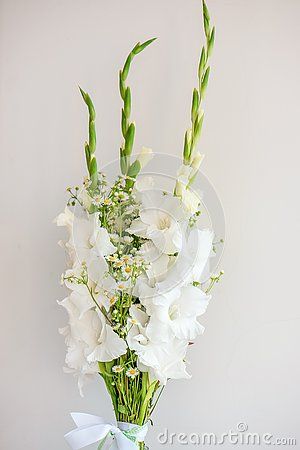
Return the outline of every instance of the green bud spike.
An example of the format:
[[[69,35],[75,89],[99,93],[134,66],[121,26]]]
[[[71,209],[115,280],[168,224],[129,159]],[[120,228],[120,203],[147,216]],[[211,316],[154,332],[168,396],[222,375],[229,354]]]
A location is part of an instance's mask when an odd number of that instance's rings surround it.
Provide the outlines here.
[[[90,162],[90,167],[89,165],[90,173],[91,185],[91,189],[95,189],[97,186],[98,177],[97,162],[95,157],[93,157]]]
[[[121,125],[123,137],[125,138],[126,136],[127,131],[128,127],[127,118],[124,110],[122,107],[122,114]]]
[[[125,142],[124,155],[126,156],[130,156],[132,152],[133,145],[135,133],[135,127],[134,123],[131,123],[128,128],[126,135]]]
[[[89,94],[79,87],[82,97],[88,108],[89,116],[89,142],[85,144],[85,154],[88,171],[92,182],[91,189],[97,189],[98,178],[97,165],[96,159],[94,155],[96,148],[96,136],[95,121],[96,115],[94,106]]]
[[[124,110],[126,117],[129,117],[131,112],[131,91],[129,87],[127,87],[126,90],[125,95],[124,106]]]
[[[134,47],[131,52],[132,53],[135,55],[138,53],[138,50],[141,44],[139,41]]]
[[[184,150],[183,154],[184,158],[184,163],[187,164],[189,163],[190,153],[190,145],[188,141],[188,133],[186,130],[184,141]]]
[[[208,56],[211,56],[211,54],[213,50],[215,38],[215,28],[214,26],[210,34],[210,36],[208,42]]]
[[[198,115],[195,125],[194,137],[195,143],[196,143],[200,137],[203,123],[204,118],[204,114],[203,113],[200,117],[200,119]]]
[[[205,93],[208,83],[210,71],[210,67],[207,67],[207,68],[204,75],[201,87],[201,97],[203,98],[205,94]]]
[[[195,122],[196,117],[198,112],[199,106],[199,94],[197,89],[194,89],[193,94],[192,102],[191,117],[192,122]]]
[[[199,88],[193,90],[191,113],[191,128],[187,130],[184,137],[183,160],[184,164],[192,167],[196,144],[200,137],[204,118],[204,113],[202,109],[202,103],[208,84],[210,72],[210,68],[208,65],[208,61],[213,49],[215,37],[215,28],[210,29],[210,15],[205,0],[202,0],[203,10],[203,20],[206,42],[201,51],[198,68],[198,76]],[[176,188],[175,193],[176,195]]]
[[[126,87],[124,82],[122,78],[122,72],[120,69],[119,74],[119,88],[121,96],[121,97],[124,101],[125,95]]]
[[[89,147],[88,143],[85,143],[85,149],[86,163],[88,168],[89,168],[90,162],[90,154]]]
[[[202,0],[203,8],[203,14],[206,19],[206,20],[210,21],[210,16],[207,6],[205,2],[205,0]]]
[[[128,56],[126,60],[123,68],[119,74],[119,86],[121,97],[123,101],[123,105],[121,117],[121,126],[122,132],[124,139],[121,149],[120,154],[120,164],[122,173],[126,174],[130,165],[130,156],[132,152],[134,140],[135,132],[135,125],[132,123],[128,126],[130,122],[131,106],[131,93],[130,88],[126,86],[125,82],[128,76],[132,60],[133,60],[134,56],[141,52],[153,42],[157,38],[153,38],[143,43],[138,42],[134,47]],[[132,182],[126,184],[127,187],[131,187]]]
[[[128,56],[125,62],[122,72],[122,79],[124,82],[127,78],[129,71],[130,67],[133,57],[134,56],[132,52],[131,52]]]
[[[153,42],[157,39],[156,37],[149,40],[148,40],[142,44],[137,44],[135,48],[134,48],[132,52],[136,55],[141,52]]]
[[[199,63],[198,74],[198,78],[201,79],[203,74],[206,62],[206,52],[204,47],[202,47],[202,49]]]
[[[208,39],[210,35],[210,18],[208,9],[204,0],[203,1],[203,19],[205,34],[207,38]]]

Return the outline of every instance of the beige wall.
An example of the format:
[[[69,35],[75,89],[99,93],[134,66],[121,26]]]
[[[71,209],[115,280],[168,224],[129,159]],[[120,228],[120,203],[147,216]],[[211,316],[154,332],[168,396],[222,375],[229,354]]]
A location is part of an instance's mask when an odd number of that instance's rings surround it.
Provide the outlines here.
[[[197,57],[202,37],[199,0],[113,0],[0,0],[0,32],[1,196],[1,269],[3,276],[1,287],[1,419],[0,448],[4,450],[44,450],[67,449],[62,435],[72,427],[67,412],[75,410],[112,415],[109,400],[101,382],[88,386],[84,400],[79,397],[74,380],[61,372],[66,348],[56,329],[64,324],[66,317],[55,301],[65,295],[58,281],[64,266],[64,256],[56,244],[63,232],[52,225],[51,220],[64,207],[64,188],[80,181],[84,172],[83,144],[86,134],[86,111],[76,87],[78,83],[92,94],[97,108],[99,137],[98,157],[105,164],[117,155],[120,140],[119,121],[118,70],[135,41],[158,35],[159,40],[137,59],[130,76],[137,127],[137,146],[144,144],[158,151],[180,154],[183,133],[188,121],[191,90],[196,81]],[[205,319],[206,332],[190,352],[192,381],[170,382],[155,416],[155,429],[151,431],[152,449],[161,448],[156,442],[156,433],[168,426],[170,431],[225,432],[241,421],[247,422],[250,431],[297,437],[299,442],[299,347],[300,325],[299,278],[299,213],[300,13],[300,0],[210,0],[210,10],[218,29],[202,143],[206,158],[203,168],[221,196],[227,219],[227,246],[222,265],[227,274],[217,288]]]

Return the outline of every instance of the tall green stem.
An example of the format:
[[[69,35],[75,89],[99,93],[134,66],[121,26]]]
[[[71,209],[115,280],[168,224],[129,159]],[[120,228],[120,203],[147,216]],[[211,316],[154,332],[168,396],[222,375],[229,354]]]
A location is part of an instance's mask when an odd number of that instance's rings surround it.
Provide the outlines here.
[[[91,182],[90,188],[93,192],[97,189],[98,183],[98,174],[97,163],[95,155],[96,145],[96,134],[95,121],[96,115],[94,106],[89,94],[85,92],[79,87],[82,97],[88,108],[89,116],[89,142],[85,142],[85,152],[87,167],[89,174]]]
[[[131,91],[129,86],[126,86],[126,82],[130,69],[131,63],[135,56],[141,52],[153,42],[157,38],[153,38],[143,43],[137,43],[129,54],[122,69],[119,71],[119,88],[121,97],[123,101],[123,104],[121,116],[121,127],[123,138],[123,142],[120,149],[120,164],[122,175],[128,175],[135,178],[140,169],[139,165],[136,162],[130,165],[130,157],[132,153],[135,135],[135,123],[130,121],[131,109]]]
[[[183,160],[185,165],[190,165],[194,156],[194,150],[201,134],[204,115],[204,111],[202,109],[202,104],[206,91],[210,73],[209,58],[211,55],[213,49],[215,37],[215,26],[211,30],[210,23],[210,18],[208,9],[204,0],[202,0],[203,8],[203,22],[206,39],[206,43],[202,48],[198,68],[198,87],[193,89],[191,112],[191,126],[185,133],[184,141]]]

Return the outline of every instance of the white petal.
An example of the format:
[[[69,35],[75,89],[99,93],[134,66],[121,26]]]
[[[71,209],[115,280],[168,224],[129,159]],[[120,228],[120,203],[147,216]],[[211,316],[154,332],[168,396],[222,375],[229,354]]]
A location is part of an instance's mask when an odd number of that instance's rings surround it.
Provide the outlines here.
[[[101,341],[99,345],[97,345],[93,352],[87,358],[89,362],[97,361],[106,362],[111,361],[117,358],[126,353],[127,347],[125,341],[118,336],[109,325],[106,324],[103,333],[101,334],[100,341]]]

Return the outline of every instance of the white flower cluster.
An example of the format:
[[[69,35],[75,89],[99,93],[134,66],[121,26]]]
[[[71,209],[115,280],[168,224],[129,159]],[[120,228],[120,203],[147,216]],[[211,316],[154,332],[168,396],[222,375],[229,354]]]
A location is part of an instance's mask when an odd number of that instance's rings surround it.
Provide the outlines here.
[[[206,229],[198,229],[196,218],[199,204],[193,198],[193,208],[186,207],[184,199],[156,190],[152,179],[142,176],[138,177],[133,188],[125,177],[120,177],[111,188],[102,176],[96,193],[91,194],[88,181],[83,188],[68,189],[71,197],[70,204],[75,206],[73,213],[68,207],[56,219],[57,226],[66,226],[69,235],[67,242],[61,243],[68,255],[69,267],[61,278],[69,291],[69,296],[58,303],[68,311],[69,324],[59,331],[65,336],[67,346],[66,371],[76,374],[80,390],[86,380],[99,372],[99,363],[113,361],[113,376],[126,376],[132,380],[141,372],[148,372],[151,380],[157,380],[163,385],[170,379],[190,378],[186,368],[186,355],[189,344],[205,329],[197,320],[205,311],[211,296],[203,283],[207,279],[208,263],[213,247],[213,231]]]

